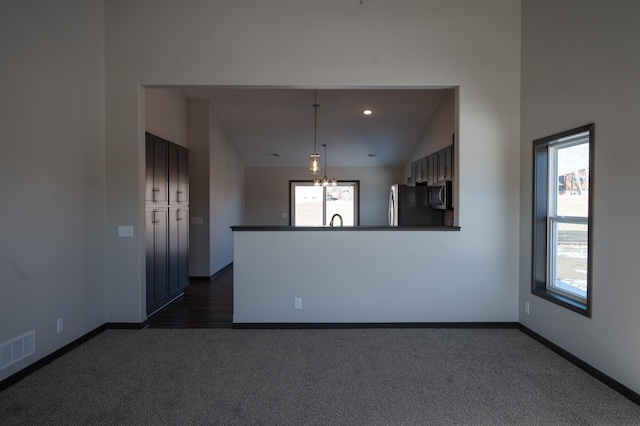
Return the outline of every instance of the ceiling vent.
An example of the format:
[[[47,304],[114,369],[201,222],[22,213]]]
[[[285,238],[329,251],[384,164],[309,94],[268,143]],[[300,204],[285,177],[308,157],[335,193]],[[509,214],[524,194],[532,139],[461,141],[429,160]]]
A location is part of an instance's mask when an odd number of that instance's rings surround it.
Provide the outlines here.
[[[35,353],[35,330],[33,330],[24,334],[9,341],[5,342],[0,345],[0,370],[4,369],[13,364]]]

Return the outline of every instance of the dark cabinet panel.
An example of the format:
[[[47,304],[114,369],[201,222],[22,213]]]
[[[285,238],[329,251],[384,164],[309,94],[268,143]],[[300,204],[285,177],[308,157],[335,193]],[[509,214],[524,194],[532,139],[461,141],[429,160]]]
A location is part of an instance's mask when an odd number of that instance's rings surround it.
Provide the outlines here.
[[[438,158],[438,182],[450,181],[453,177],[452,146],[450,146],[441,150],[437,152]]]
[[[188,204],[189,198],[188,164],[188,150],[185,148],[174,144],[170,144],[168,154],[169,165],[169,199],[170,203]]]
[[[188,149],[148,133],[146,137],[145,180],[146,214],[146,297],[147,314],[151,314],[182,292],[189,282],[188,270],[189,196],[188,165]]]
[[[189,256],[189,210],[187,207],[183,207],[179,210],[179,214],[177,220],[178,236],[177,240],[178,246],[178,267],[179,271],[178,275],[179,281],[179,285],[182,290],[189,285],[189,270],[188,266]]]
[[[154,175],[154,148],[153,139],[150,138],[148,133],[146,137],[145,148],[145,201],[147,205],[153,202]]]
[[[441,184],[447,181],[453,180],[453,146],[448,146],[426,157],[427,181],[430,186]]]
[[[189,212],[188,207],[184,206],[178,207],[171,207],[169,213],[169,219],[170,223],[169,230],[169,285],[172,296],[180,294],[185,287],[188,286],[189,281],[188,268],[188,239],[189,229],[188,224]]]
[[[438,182],[437,175],[437,154],[432,154],[427,157],[427,165],[428,175],[427,177],[428,185],[434,185]]]
[[[168,208],[154,208],[146,210],[145,220],[146,224],[146,267],[147,275],[146,279],[147,295],[147,306],[148,312],[152,312],[168,301],[170,294],[168,276],[169,267],[168,258],[169,250],[168,229],[169,227]]]
[[[427,157],[423,157],[413,163],[413,167],[414,173],[413,175],[414,179],[414,183],[423,183],[428,181],[428,176]]]
[[[167,204],[168,200],[167,196],[168,190],[167,179],[168,181],[168,152],[169,142],[147,133],[146,140],[146,187],[145,194],[146,202],[161,205]]]

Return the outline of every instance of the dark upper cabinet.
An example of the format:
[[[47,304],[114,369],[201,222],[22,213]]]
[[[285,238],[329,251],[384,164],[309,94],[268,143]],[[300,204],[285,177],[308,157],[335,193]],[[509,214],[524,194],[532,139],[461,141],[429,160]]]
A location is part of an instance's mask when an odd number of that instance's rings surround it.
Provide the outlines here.
[[[188,164],[188,150],[181,146],[174,144],[170,144],[168,152],[169,188],[169,200],[171,204],[177,203],[182,204],[188,204],[189,200],[189,187]]]
[[[147,203],[163,205],[168,203],[168,155],[169,143],[163,139],[147,134],[146,137],[146,172],[145,199]]]
[[[422,183],[427,182],[428,178],[428,174],[427,157],[423,157],[413,163],[412,167],[413,173],[414,183]]]
[[[453,152],[452,145],[437,152],[438,171],[437,176],[438,182],[449,181],[453,179],[453,163],[452,158]]]
[[[432,154],[427,157],[427,179],[428,185],[433,185],[437,183],[437,154]]]
[[[426,157],[427,181],[430,186],[442,184],[447,181],[453,180],[453,146],[448,146]]]
[[[416,161],[415,161],[411,163],[410,178],[407,183],[410,187],[411,186],[411,182],[414,183],[415,183],[417,173],[416,170]]]

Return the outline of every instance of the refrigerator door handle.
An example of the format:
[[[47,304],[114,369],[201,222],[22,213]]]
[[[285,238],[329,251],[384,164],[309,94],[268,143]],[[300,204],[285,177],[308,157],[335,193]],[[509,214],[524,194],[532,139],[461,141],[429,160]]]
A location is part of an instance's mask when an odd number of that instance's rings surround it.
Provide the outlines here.
[[[393,226],[393,195],[392,193],[389,197],[389,226]]]
[[[395,219],[395,202],[393,190],[392,190],[390,194],[388,215],[389,225],[390,226],[395,226],[397,225]]]

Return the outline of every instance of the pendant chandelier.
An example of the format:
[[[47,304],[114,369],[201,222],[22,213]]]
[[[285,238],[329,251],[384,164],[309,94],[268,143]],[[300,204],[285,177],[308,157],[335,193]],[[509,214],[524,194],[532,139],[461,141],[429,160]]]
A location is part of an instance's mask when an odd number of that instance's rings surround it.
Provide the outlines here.
[[[312,174],[318,174],[320,170],[319,156],[316,149],[317,129],[317,110],[319,106],[317,103],[317,92],[318,91],[314,90],[314,106],[313,104],[314,112],[314,148],[313,153],[309,155],[311,159],[309,169]]]
[[[322,179],[318,178],[317,177],[314,181],[314,186],[321,186],[325,187],[330,186],[337,186],[337,180],[334,178],[327,178],[326,173],[327,168],[326,164],[327,160],[327,156],[326,152],[327,144],[323,144],[324,150],[325,165],[324,170],[324,176]]]

